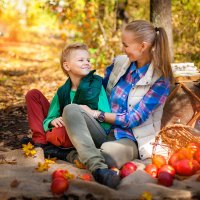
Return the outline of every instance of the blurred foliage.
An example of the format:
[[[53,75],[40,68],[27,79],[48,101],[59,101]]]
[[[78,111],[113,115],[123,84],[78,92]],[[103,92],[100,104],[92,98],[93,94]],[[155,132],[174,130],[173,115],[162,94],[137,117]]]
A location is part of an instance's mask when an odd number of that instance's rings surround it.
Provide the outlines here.
[[[175,60],[181,62],[189,62],[187,61],[194,62],[200,69],[200,14],[200,1],[196,0],[183,0],[179,1],[173,0],[172,3],[172,8],[173,30],[174,42],[175,56]]]
[[[94,68],[101,74],[106,66],[110,64],[115,55],[122,53],[120,40],[121,29],[126,22],[137,19],[144,19],[149,20],[149,0],[110,0],[108,1],[100,0],[34,0],[30,1],[26,0],[21,0],[17,1],[11,0],[0,0],[0,31],[7,33],[9,33],[7,37],[9,39],[24,41],[39,42],[39,43],[44,42],[50,39],[55,40],[62,40],[62,45],[58,47],[60,48],[64,47],[64,43],[71,43],[77,41],[85,42],[90,47],[90,51]],[[199,0],[182,0],[180,1],[172,0],[172,12],[173,26],[174,42],[175,62],[194,62],[198,67],[200,63],[199,44],[200,37],[199,32],[199,15],[200,5]]]

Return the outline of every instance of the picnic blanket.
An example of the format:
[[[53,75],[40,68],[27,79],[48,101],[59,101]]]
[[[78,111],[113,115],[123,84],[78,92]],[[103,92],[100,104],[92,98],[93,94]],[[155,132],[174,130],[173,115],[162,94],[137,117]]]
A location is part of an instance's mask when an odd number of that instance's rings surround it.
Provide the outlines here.
[[[147,192],[151,195],[153,199],[190,199],[194,197],[200,198],[200,182],[196,181],[198,174],[192,176],[181,181],[175,179],[173,186],[167,187],[157,184],[157,180],[149,175],[144,171],[145,163],[139,160],[134,160],[134,163],[138,166],[137,171],[122,180],[120,184],[116,190],[109,188],[94,181],[87,181],[78,179],[70,180],[69,184],[69,188],[64,194],[65,198],[72,199],[128,199],[141,199],[143,195]],[[48,171],[38,172],[35,169],[39,162],[44,162],[43,150],[40,148],[36,148],[37,154],[33,157],[25,157],[21,149],[14,150],[10,150],[6,152],[0,151],[0,200],[15,198],[13,199],[54,199],[58,196],[53,195],[50,190],[51,182],[51,175],[54,170],[59,169],[67,169],[71,174],[79,175],[90,172],[84,169],[80,169],[67,162],[57,160],[55,164],[51,164]],[[8,163],[4,163],[5,159]]]

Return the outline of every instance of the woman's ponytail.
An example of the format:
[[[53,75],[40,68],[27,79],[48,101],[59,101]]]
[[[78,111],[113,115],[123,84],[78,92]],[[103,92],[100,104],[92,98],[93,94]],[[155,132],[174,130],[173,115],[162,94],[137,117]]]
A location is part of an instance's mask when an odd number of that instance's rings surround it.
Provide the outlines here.
[[[153,45],[151,51],[152,49],[152,60],[154,67],[162,71],[163,74],[165,78],[169,78],[172,82],[173,80],[173,75],[171,67],[171,58],[169,48],[168,38],[165,30],[161,27],[155,27],[155,37]]]

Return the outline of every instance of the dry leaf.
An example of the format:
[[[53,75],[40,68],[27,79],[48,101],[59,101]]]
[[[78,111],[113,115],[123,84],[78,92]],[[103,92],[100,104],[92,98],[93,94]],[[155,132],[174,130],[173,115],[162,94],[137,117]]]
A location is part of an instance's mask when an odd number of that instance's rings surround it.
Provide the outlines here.
[[[38,165],[38,167],[36,167],[37,172],[39,172],[48,171],[49,167],[50,167],[48,163],[44,162],[46,163],[43,163],[39,162]]]
[[[22,150],[23,150],[25,155],[27,156],[31,156],[31,157],[35,155],[36,154],[36,150],[35,150],[33,145],[29,142],[26,146],[26,144],[21,145],[23,146]]]
[[[86,169],[86,166],[78,160],[75,160],[74,163],[77,168],[82,169]]]
[[[140,200],[152,200],[153,198],[152,199],[152,194],[150,192],[146,192],[146,190],[141,196]]]
[[[5,156],[4,155],[0,155],[0,164],[10,164],[14,165],[18,163],[17,162],[15,158],[10,159],[12,160],[7,160]]]
[[[79,175],[78,178],[85,181],[92,181],[93,179],[91,175],[92,174],[85,173],[87,174]]]
[[[14,188],[18,187],[18,186],[20,183],[21,182],[16,179],[12,181],[10,185],[10,187]]]
[[[45,163],[51,164],[55,164],[57,159],[55,158],[47,158],[49,159],[45,159]]]
[[[75,175],[70,173],[66,170],[66,172],[64,174],[64,178],[71,180],[75,179]]]

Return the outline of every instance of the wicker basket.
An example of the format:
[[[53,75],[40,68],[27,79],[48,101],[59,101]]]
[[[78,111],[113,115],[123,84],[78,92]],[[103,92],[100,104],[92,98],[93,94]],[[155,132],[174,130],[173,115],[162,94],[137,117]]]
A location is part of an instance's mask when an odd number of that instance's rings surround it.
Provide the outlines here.
[[[175,125],[170,125],[162,129],[157,136],[153,145],[153,150],[152,154],[154,155],[156,154],[160,154],[162,155],[168,160],[171,155],[176,151],[181,148],[187,146],[187,144],[191,142],[195,142],[200,144],[200,133],[195,134],[192,128],[192,127],[186,125],[178,124],[173,124]]]

